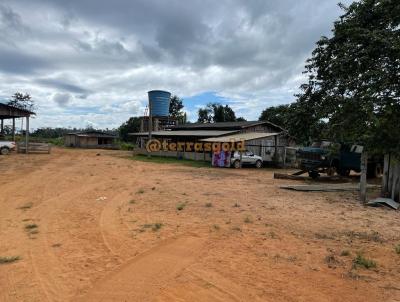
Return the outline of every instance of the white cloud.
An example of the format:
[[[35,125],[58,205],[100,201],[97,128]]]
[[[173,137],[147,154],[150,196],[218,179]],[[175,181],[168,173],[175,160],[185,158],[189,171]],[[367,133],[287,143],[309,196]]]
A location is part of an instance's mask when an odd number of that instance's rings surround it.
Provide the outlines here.
[[[117,127],[130,116],[143,114],[147,98],[146,91],[153,89],[166,89],[182,97],[188,97],[211,91],[229,100],[238,115],[254,120],[266,106],[294,101],[293,95],[304,79],[302,73],[304,63],[320,36],[329,34],[332,23],[341,13],[334,2],[315,0],[294,1],[290,0],[269,1],[261,0],[248,1],[224,0],[219,1],[205,0],[177,1],[147,0],[95,1],[3,0],[0,9],[0,96],[7,97],[16,91],[29,92],[38,103],[38,116],[32,123],[33,127],[48,126],[63,126],[82,127],[89,123],[104,128]],[[194,121],[196,113],[188,110],[190,117]]]

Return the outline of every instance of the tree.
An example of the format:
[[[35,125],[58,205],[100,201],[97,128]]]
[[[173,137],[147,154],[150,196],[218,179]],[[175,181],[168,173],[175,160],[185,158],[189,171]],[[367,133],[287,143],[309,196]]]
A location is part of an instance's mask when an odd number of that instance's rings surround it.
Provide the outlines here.
[[[186,123],[187,120],[186,113],[181,110],[184,108],[183,102],[184,101],[177,96],[175,95],[171,97],[169,111],[170,116],[176,118],[180,124],[182,124]]]
[[[218,103],[210,103],[204,108],[200,108],[198,111],[198,122],[208,123],[213,122],[232,122],[237,120],[234,112],[232,108],[231,108],[227,105],[224,106]]]
[[[262,111],[262,112],[259,118],[260,121],[268,121],[275,124],[285,128],[287,126],[289,117],[290,107],[289,105],[280,105],[273,107],[269,107]]]
[[[319,40],[311,58],[307,61],[306,70],[309,82],[301,86],[302,92],[298,97],[298,106],[305,108],[312,108],[315,113],[315,122],[326,121],[329,135],[335,139],[363,143],[370,149],[376,151],[400,153],[400,128],[398,124],[400,108],[400,4],[398,0],[360,0],[347,7],[340,5],[344,12],[340,19],[334,23],[333,34],[331,38],[323,37]]]
[[[7,104],[14,107],[21,109],[30,111],[34,111],[35,110],[35,106],[34,102],[29,94],[25,93],[26,94],[19,93],[21,92],[16,92],[11,98],[8,102]]]
[[[169,110],[170,116],[175,117],[181,116],[183,107],[183,101],[177,96],[175,95],[171,97],[170,102]]]
[[[139,132],[140,130],[141,122],[141,118],[139,117],[130,117],[128,121],[124,122],[118,129],[119,135],[122,141],[128,142],[130,139],[129,135],[127,134],[132,133]]]
[[[303,99],[299,99],[296,103],[285,105],[281,105],[274,107],[268,107],[262,112],[259,118],[260,121],[268,121],[282,127],[288,131],[288,133],[296,138],[298,143],[307,145],[313,141],[326,138],[326,123],[320,119],[313,106],[310,106],[309,102],[304,102]]]

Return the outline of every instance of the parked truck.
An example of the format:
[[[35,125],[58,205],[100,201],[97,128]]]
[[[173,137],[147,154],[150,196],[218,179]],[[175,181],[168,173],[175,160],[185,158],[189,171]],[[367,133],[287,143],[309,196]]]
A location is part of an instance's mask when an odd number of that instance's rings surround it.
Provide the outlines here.
[[[361,170],[361,157],[364,147],[356,144],[340,143],[335,143],[328,141],[323,141],[319,142],[314,142],[311,146],[300,148],[297,152],[297,157],[302,171],[308,172],[310,177],[315,178],[319,177],[320,173],[326,173],[331,176],[336,173],[342,176],[349,176],[351,171],[360,172]],[[368,158],[367,176],[371,178],[376,177],[382,173],[383,158],[377,155],[373,155]]]
[[[9,154],[11,150],[14,150],[16,146],[15,142],[11,141],[0,141],[0,153],[1,155],[5,155]]]

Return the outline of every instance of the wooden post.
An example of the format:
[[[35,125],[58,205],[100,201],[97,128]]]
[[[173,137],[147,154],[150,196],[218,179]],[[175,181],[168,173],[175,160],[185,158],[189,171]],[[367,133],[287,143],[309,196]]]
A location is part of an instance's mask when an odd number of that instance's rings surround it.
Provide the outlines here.
[[[12,138],[15,143],[15,118],[13,118],[12,121],[12,137],[14,138]]]
[[[29,138],[29,116],[27,116],[26,119],[26,127],[25,140],[26,150],[26,154],[28,154],[28,150]]]
[[[368,156],[366,152],[363,152],[361,156],[361,167],[360,186],[360,199],[363,204],[367,203],[366,202],[366,198],[367,180],[367,172]]]
[[[287,153],[287,149],[288,148],[284,147],[284,153],[283,164],[283,168],[286,168],[286,161]]]
[[[393,179],[391,191],[391,197],[394,201],[396,198],[396,196],[398,184],[400,176],[400,166],[399,164],[395,164],[392,166],[393,174]]]
[[[384,196],[389,192],[388,188],[389,174],[390,158],[390,154],[386,154],[384,157],[384,163],[382,179],[382,189],[381,193],[383,197]]]
[[[148,122],[149,130],[148,128],[149,132],[149,142],[152,138],[152,114],[151,101],[149,98],[149,124]],[[148,154],[148,158],[151,158],[151,152],[148,151],[150,150],[147,150]]]

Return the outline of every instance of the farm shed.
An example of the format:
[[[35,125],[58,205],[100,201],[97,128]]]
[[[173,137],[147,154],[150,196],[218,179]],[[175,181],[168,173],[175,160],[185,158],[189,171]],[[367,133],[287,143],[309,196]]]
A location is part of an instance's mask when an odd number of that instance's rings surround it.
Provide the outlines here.
[[[70,133],[66,134],[64,138],[64,143],[66,147],[90,148],[116,149],[116,144],[115,144],[117,136],[113,135],[100,131],[86,131],[82,132]]]
[[[158,131],[152,132],[152,138],[161,141],[159,142],[178,143],[178,142],[193,143],[200,142],[202,139],[210,137],[217,137],[234,133],[238,132],[236,131],[205,130],[193,131],[179,131]],[[164,151],[152,152],[153,155],[160,156],[174,157],[197,160],[211,160],[211,154],[203,152],[186,151],[186,146],[184,146],[182,151]],[[149,132],[140,132],[138,133],[131,133],[130,135],[136,138],[136,143],[138,146],[137,152],[141,154],[147,154],[146,148],[146,144],[148,140]]]
[[[15,119],[18,118],[25,118],[26,120],[25,142],[25,146],[28,145],[28,148],[24,149],[27,154],[29,151],[29,120],[30,116],[35,115],[35,113],[31,111],[0,103],[0,134],[3,135],[4,133],[4,120],[11,119],[12,119],[12,135],[14,142],[15,140]]]
[[[286,147],[293,146],[295,142],[290,137],[284,129],[276,125],[266,121],[246,121],[242,122],[204,123],[185,124],[172,127],[167,131],[158,131],[152,133],[152,137],[162,141],[175,142],[179,141],[188,142],[227,142],[244,140],[247,149],[263,157],[264,161],[268,162],[283,163]],[[129,134],[137,138],[136,142],[139,147],[138,153],[146,153],[145,148],[148,136],[147,132]],[[197,152],[192,151],[183,153],[185,158],[209,160],[212,155],[206,153],[202,156],[198,156]],[[173,156],[181,156],[179,152],[161,151],[154,155]]]

